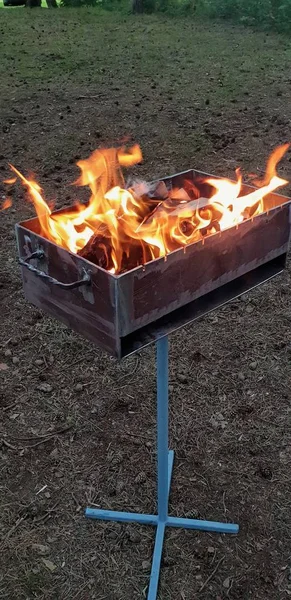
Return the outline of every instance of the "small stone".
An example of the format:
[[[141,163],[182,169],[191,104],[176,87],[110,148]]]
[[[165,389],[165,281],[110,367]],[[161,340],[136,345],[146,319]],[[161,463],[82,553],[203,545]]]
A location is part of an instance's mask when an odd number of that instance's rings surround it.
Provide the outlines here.
[[[51,496],[50,492],[45,492],[44,495],[47,499],[51,498]],[[49,539],[48,540],[49,542]]]
[[[173,385],[169,385],[168,387],[169,393],[172,393],[174,390],[174,386]]]
[[[9,349],[7,349],[4,354],[6,358],[7,357],[11,357],[12,353],[13,352]]]
[[[254,362],[251,362],[249,366],[251,370],[255,370],[256,369],[258,365],[257,361],[252,361]]]
[[[223,582],[223,587],[227,589],[230,587],[230,577],[227,577]]]
[[[147,448],[151,448],[152,446],[152,442],[148,441],[145,443],[145,445]]]
[[[246,312],[250,314],[254,311],[254,307],[250,304],[248,304],[246,308]]]
[[[108,538],[114,540],[118,537],[118,533],[115,531],[110,531],[107,535]]]
[[[150,571],[151,569],[151,562],[148,560],[144,560],[142,563],[142,569],[145,571]]]
[[[129,536],[129,540],[133,543],[137,544],[138,543],[141,541],[141,537],[139,533],[136,531],[132,531]]]
[[[49,384],[45,382],[43,382],[37,386],[37,389],[42,392],[47,393],[48,393],[52,392],[53,388],[52,385]]]
[[[213,546],[209,546],[207,549],[208,554],[212,554],[211,555],[215,553],[215,548]]]
[[[35,361],[35,365],[38,366],[42,366],[44,363],[45,362],[41,359],[36,359]]]
[[[75,387],[75,389],[77,392],[81,392],[83,389],[83,385],[81,383],[77,383]]]
[[[14,365],[15,363],[15,365],[19,363],[19,358],[17,356],[13,356],[12,361]]]
[[[32,543],[32,548],[37,551],[37,553],[43,556],[45,556],[49,554],[50,550],[49,546],[41,544],[34,543],[33,545]]]
[[[0,371],[4,371],[9,369],[8,365],[5,363],[0,363]]]

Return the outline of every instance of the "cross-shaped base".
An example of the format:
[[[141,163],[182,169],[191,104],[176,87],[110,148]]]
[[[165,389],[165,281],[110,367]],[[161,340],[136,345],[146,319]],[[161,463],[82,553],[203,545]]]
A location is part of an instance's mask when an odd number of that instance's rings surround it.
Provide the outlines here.
[[[101,510],[88,507],[85,512],[86,517],[101,520],[125,522],[135,522],[145,525],[156,525],[156,534],[151,573],[147,600],[156,600],[157,596],[160,569],[165,531],[166,527],[186,528],[203,531],[236,534],[240,527],[235,524],[184,518],[168,516],[168,503],[174,458],[174,451],[168,449],[168,340],[166,336],[157,342],[157,419],[158,479],[158,515],[143,514]]]

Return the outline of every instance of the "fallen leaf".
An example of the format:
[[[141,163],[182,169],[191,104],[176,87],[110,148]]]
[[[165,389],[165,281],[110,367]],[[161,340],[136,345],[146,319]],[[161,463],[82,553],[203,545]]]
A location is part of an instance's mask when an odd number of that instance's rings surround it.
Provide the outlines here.
[[[12,420],[14,420],[18,418],[20,413],[15,413],[11,415],[10,418]]]
[[[45,555],[49,553],[50,551],[50,550],[49,546],[41,544],[34,543],[33,545],[32,543],[32,548],[37,551],[40,555]]]
[[[54,572],[57,568],[57,567],[53,562],[48,559],[42,558],[42,560],[44,564],[47,568],[49,571]]]

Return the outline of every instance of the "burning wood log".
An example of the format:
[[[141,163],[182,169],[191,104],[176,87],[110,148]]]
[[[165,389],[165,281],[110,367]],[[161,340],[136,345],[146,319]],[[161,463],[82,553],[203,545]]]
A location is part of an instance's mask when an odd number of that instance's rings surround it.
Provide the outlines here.
[[[130,240],[129,244],[127,248],[123,253],[121,265],[120,273],[122,273],[135,268],[143,264],[151,259],[150,255],[149,248],[143,245],[141,241],[137,240]]]
[[[84,247],[84,248],[78,251],[78,255],[95,264],[105,269],[109,270],[113,267],[113,263],[111,257],[111,251],[112,251],[109,239],[97,233],[91,237],[89,241]]]
[[[114,268],[112,257],[112,248],[110,240],[110,237],[107,237],[99,232],[92,235],[92,236],[84,247],[79,251],[78,250],[78,255],[95,264],[105,269],[110,270]]]
[[[100,231],[94,233],[87,243],[78,253],[79,256],[107,270],[114,270],[113,251],[109,231],[104,228]],[[120,252],[122,257],[121,260],[120,273],[130,270],[151,260],[152,256],[149,246],[142,241],[132,239],[126,236],[122,241],[120,241],[121,248]]]

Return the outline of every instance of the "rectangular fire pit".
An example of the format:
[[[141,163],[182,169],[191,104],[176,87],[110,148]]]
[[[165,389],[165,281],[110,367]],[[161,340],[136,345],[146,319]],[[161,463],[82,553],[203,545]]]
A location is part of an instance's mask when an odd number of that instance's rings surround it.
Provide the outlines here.
[[[290,198],[273,193],[264,197],[264,212],[242,222],[238,225],[213,234],[169,253],[166,257],[159,258],[121,274],[114,274],[59,246],[40,235],[40,225],[37,218],[25,221],[15,226],[23,280],[24,292],[28,301],[61,321],[119,359],[138,350],[267,280],[281,272],[285,265],[290,233]],[[163,179],[168,189],[183,187],[184,182],[191,180],[197,187],[206,174],[191,170]],[[252,192],[254,188],[244,185],[243,193]]]

